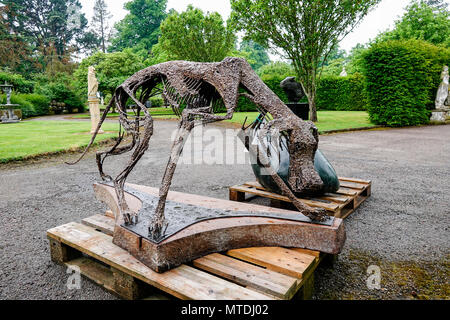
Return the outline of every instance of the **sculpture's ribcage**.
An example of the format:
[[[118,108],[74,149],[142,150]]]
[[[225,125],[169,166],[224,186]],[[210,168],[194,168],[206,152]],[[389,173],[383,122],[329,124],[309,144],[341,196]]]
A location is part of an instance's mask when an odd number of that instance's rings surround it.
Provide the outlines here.
[[[182,110],[186,109],[201,109],[201,113],[213,113],[219,111],[223,105],[222,99],[217,97],[217,93],[215,91],[205,90],[207,85],[204,81],[198,79],[186,78],[184,81],[184,94],[182,94],[172,85],[168,79],[162,79],[163,87],[162,96],[171,107],[177,116],[181,117]]]

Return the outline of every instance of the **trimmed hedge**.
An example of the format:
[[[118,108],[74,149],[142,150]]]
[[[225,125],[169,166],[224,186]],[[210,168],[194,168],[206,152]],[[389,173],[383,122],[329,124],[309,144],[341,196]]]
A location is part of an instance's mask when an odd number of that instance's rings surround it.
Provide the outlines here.
[[[368,104],[368,109],[371,121],[376,124],[396,127],[418,125],[428,123],[430,114],[429,110],[433,108],[436,91],[440,81],[439,77],[444,64],[448,64],[450,60],[450,50],[436,46],[420,40],[396,40],[374,44],[363,56],[364,65],[367,84]]]
[[[331,76],[323,77],[319,82],[317,89],[317,95],[316,102],[317,110],[355,111],[363,111],[367,110],[367,96],[365,88],[365,79],[361,74],[357,73],[345,77]]]
[[[280,82],[285,79],[272,75],[263,75],[261,78],[266,85],[284,102],[287,104],[288,100],[286,95],[280,86]],[[248,112],[257,111],[256,105],[248,99],[244,97],[240,97],[238,101],[238,105],[236,109],[237,112]],[[220,111],[225,112],[225,109]]]

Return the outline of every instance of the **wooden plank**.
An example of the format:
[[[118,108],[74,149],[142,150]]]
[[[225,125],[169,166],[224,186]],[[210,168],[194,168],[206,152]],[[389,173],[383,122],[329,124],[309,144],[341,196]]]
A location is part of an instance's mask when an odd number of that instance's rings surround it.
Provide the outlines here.
[[[288,276],[266,269],[220,254],[215,253],[193,261],[194,266],[249,288],[255,289],[260,292],[269,294],[282,299],[291,299],[297,291],[298,283],[298,279]]]
[[[310,249],[296,248],[291,248],[289,249],[300,253],[301,253],[310,255],[315,257],[317,261],[323,254],[321,252],[317,251],[309,250]]]
[[[262,300],[269,299],[269,297],[260,293],[254,291],[237,285],[204,272],[185,265],[179,267],[162,274],[157,273],[152,270],[133,257],[126,251],[117,246],[112,243],[112,237],[87,226],[76,223],[70,223],[65,225],[48,230],[46,235],[50,238],[65,244],[78,250],[108,265],[134,277],[170,294],[182,299],[210,300],[214,299],[223,300],[233,300],[237,299],[248,300]]]
[[[364,180],[355,178],[339,177],[339,180],[342,181],[354,182],[364,184],[370,184],[373,182],[370,180]]]
[[[113,235],[114,231],[114,219],[109,216],[98,214],[84,219],[82,219],[82,224],[86,225],[98,230],[108,235]]]
[[[66,267],[78,267],[81,274],[97,284],[101,286],[106,289],[106,290],[115,294],[119,294],[114,290],[114,277],[112,271],[108,268],[86,257],[80,257],[82,258],[75,259],[65,263]]]
[[[351,196],[356,196],[358,194],[358,190],[357,192],[356,190],[343,187],[341,187],[337,192],[336,190],[336,194],[346,195]]]
[[[270,198],[287,202],[291,202],[288,197],[283,196],[273,193],[266,191],[256,189],[242,186],[238,186],[240,187],[233,187],[233,190],[257,195],[268,198]],[[299,200],[308,205],[314,207],[318,207],[323,208],[329,211],[334,211],[338,209],[340,205],[329,203],[325,203],[323,202],[310,200],[299,198]]]
[[[283,248],[275,247],[264,247],[260,248],[250,248],[231,250],[227,252],[228,255],[257,265],[262,266],[274,271],[282,273],[289,276],[301,279],[304,273],[305,273],[313,266],[313,262],[315,262],[315,257],[310,255]]]
[[[341,187],[350,188],[352,189],[363,190],[366,188],[367,188],[367,184],[362,184],[353,182],[341,181],[340,184]]]
[[[348,203],[348,202],[353,199],[351,197],[347,197],[340,195],[335,195],[329,194],[319,197],[318,198],[318,199],[323,200],[325,200],[340,203],[340,204],[344,203]]]

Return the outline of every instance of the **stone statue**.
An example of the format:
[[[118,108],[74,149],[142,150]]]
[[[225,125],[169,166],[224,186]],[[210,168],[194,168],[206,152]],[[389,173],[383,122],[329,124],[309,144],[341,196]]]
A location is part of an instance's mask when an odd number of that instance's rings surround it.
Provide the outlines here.
[[[95,68],[92,66],[91,65],[88,69],[88,97],[91,98],[97,98],[98,86],[98,82],[95,75]]]
[[[89,109],[91,117],[91,134],[95,134],[98,124],[100,121],[100,117],[99,100],[97,96],[98,92],[98,82],[95,75],[95,69],[92,65],[88,69],[88,97]],[[103,133],[103,130],[100,129],[98,133]]]
[[[341,73],[340,72],[340,77],[345,77],[349,75],[347,73],[345,67],[343,67],[343,69]]]
[[[442,81],[438,89],[436,98],[435,102],[436,108],[437,110],[442,109],[446,109],[446,108],[445,104],[449,95],[449,70],[448,66],[444,66],[441,76]]]
[[[7,105],[11,105],[11,98],[12,92],[12,88],[8,87],[7,90],[4,91],[6,91]]]
[[[289,101],[289,103],[296,103],[300,100],[305,96],[305,94],[301,85],[301,84],[295,81],[295,77],[287,77],[287,78],[283,80],[280,84],[281,87],[287,96]]]

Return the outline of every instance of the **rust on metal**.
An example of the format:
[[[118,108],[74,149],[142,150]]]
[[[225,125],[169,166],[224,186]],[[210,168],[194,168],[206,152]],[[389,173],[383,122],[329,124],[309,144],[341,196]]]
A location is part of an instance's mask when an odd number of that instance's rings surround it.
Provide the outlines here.
[[[288,137],[288,148],[290,156],[290,166],[288,182],[281,179],[273,168],[266,168],[284,195],[289,198],[300,213],[307,217],[310,224],[325,222],[330,219],[323,208],[311,208],[298,200],[294,193],[313,193],[322,189],[323,182],[314,168],[314,158],[318,145],[318,130],[312,122],[301,120],[267,87],[243,58],[225,58],[222,62],[212,63],[202,63],[182,61],[172,61],[151,66],[136,73],[118,87],[105,111],[87,148],[78,161],[84,156],[94,141],[110,109],[115,106],[119,113],[119,121],[125,132],[120,131],[116,144],[105,151],[97,152],[96,157],[99,172],[102,179],[113,183],[117,201],[117,207],[124,225],[130,226],[138,223],[138,211],[130,207],[126,198],[125,183],[128,176],[149,147],[149,141],[153,133],[153,120],[146,103],[152,96],[161,95],[181,119],[177,133],[159,191],[159,196],[153,213],[149,218],[148,237],[156,243],[162,239],[169,223],[165,216],[166,200],[175,170],[186,140],[194,126],[199,124],[203,125],[232,118],[240,96],[244,96],[254,103],[263,115],[270,114],[272,119],[264,129],[275,135],[284,132]],[[131,151],[131,156],[125,168],[114,178],[103,171],[103,163],[110,156],[118,155]],[[127,115],[127,106],[131,100],[135,116]],[[131,143],[122,145],[126,131],[131,137]],[[226,109],[226,115],[221,115],[217,112],[221,107]]]

